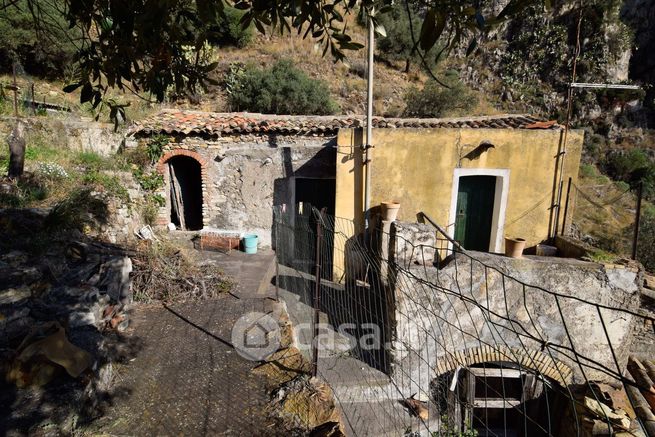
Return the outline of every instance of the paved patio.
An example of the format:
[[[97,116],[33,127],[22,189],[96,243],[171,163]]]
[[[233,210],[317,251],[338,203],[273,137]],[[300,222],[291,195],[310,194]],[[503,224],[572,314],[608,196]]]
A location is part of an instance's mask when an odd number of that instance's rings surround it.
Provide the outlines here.
[[[277,309],[278,305],[271,297],[275,294],[270,280],[274,272],[274,255],[272,251],[264,251],[252,256],[236,251],[229,254],[209,252],[195,252],[198,262],[218,265],[237,282],[236,288],[230,293],[211,300],[167,306],[136,306],[130,332],[140,340],[142,348],[130,362],[116,369],[115,387],[117,394],[106,414],[100,421],[100,431],[114,435],[276,435],[275,425],[266,414],[266,407],[269,397],[263,377],[250,372],[257,363],[242,358],[231,345],[231,331],[234,324],[243,314],[254,311],[268,313]]]

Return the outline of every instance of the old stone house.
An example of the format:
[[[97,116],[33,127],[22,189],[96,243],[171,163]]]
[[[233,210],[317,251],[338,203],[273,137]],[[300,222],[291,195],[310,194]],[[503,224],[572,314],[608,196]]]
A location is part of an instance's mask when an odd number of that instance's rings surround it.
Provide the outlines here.
[[[362,225],[364,178],[363,164],[364,118],[352,116],[294,116],[166,110],[143,121],[134,123],[129,132],[128,145],[163,133],[171,139],[156,167],[166,179],[162,194],[166,201],[160,212],[159,223],[165,225],[170,222],[190,230],[210,229],[227,232],[256,233],[262,246],[271,246],[272,206],[306,202]],[[387,199],[402,202],[400,219],[413,221],[418,212],[424,212],[454,235],[457,218],[461,211],[485,225],[483,230],[469,229],[468,244],[480,250],[501,251],[505,233],[526,238],[530,246],[547,239],[554,226],[553,210],[562,167],[562,179],[577,178],[583,134],[579,131],[570,131],[566,154],[562,153],[563,128],[553,123],[544,123],[531,116],[500,115],[459,119],[395,119],[375,118],[371,156],[371,189],[372,207]],[[463,204],[463,193],[471,194]]]

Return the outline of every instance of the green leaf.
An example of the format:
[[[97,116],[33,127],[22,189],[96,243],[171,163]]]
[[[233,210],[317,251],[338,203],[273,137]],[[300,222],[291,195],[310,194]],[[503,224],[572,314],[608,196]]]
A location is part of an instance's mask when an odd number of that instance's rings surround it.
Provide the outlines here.
[[[364,46],[364,45],[359,43],[353,42],[343,42],[345,43],[340,43],[339,46],[341,49],[348,50],[359,50],[365,47]]]
[[[80,103],[82,104],[88,102],[90,102],[93,96],[93,90],[92,86],[90,82],[86,82],[82,88],[80,95]]]
[[[82,85],[81,83],[73,83],[75,84],[70,84],[66,86],[63,88],[63,92],[68,93],[70,93],[74,91]]]

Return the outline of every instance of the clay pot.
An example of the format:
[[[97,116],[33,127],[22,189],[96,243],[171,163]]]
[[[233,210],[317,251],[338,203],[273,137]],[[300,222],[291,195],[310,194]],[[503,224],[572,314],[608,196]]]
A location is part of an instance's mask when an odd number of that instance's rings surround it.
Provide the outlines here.
[[[514,258],[522,258],[522,254],[526,244],[526,240],[521,238],[513,238],[505,237],[505,252],[506,256]]]
[[[387,221],[395,221],[400,207],[400,203],[396,202],[382,202],[381,205],[382,220]]]

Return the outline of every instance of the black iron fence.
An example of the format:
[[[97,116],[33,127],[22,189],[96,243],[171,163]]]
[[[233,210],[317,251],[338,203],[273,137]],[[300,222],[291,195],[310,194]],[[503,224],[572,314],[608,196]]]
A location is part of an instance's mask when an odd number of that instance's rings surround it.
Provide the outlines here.
[[[587,275],[577,264],[561,260],[547,265],[529,264],[490,254],[463,252],[426,225],[373,222],[369,230],[361,233],[353,221],[328,215],[307,205],[277,207],[274,230],[278,267],[276,283],[296,325],[296,344],[312,360],[314,373],[332,388],[348,432],[353,435],[436,435],[459,436],[591,435],[595,432],[635,432],[642,427],[652,432],[655,423],[644,409],[644,384],[628,375],[626,368],[636,330],[647,345],[655,340],[654,318],[641,307],[637,290],[631,285],[620,291],[595,274]],[[627,267],[619,273],[624,283],[638,284],[640,272]],[[641,356],[647,367],[651,362]]]

